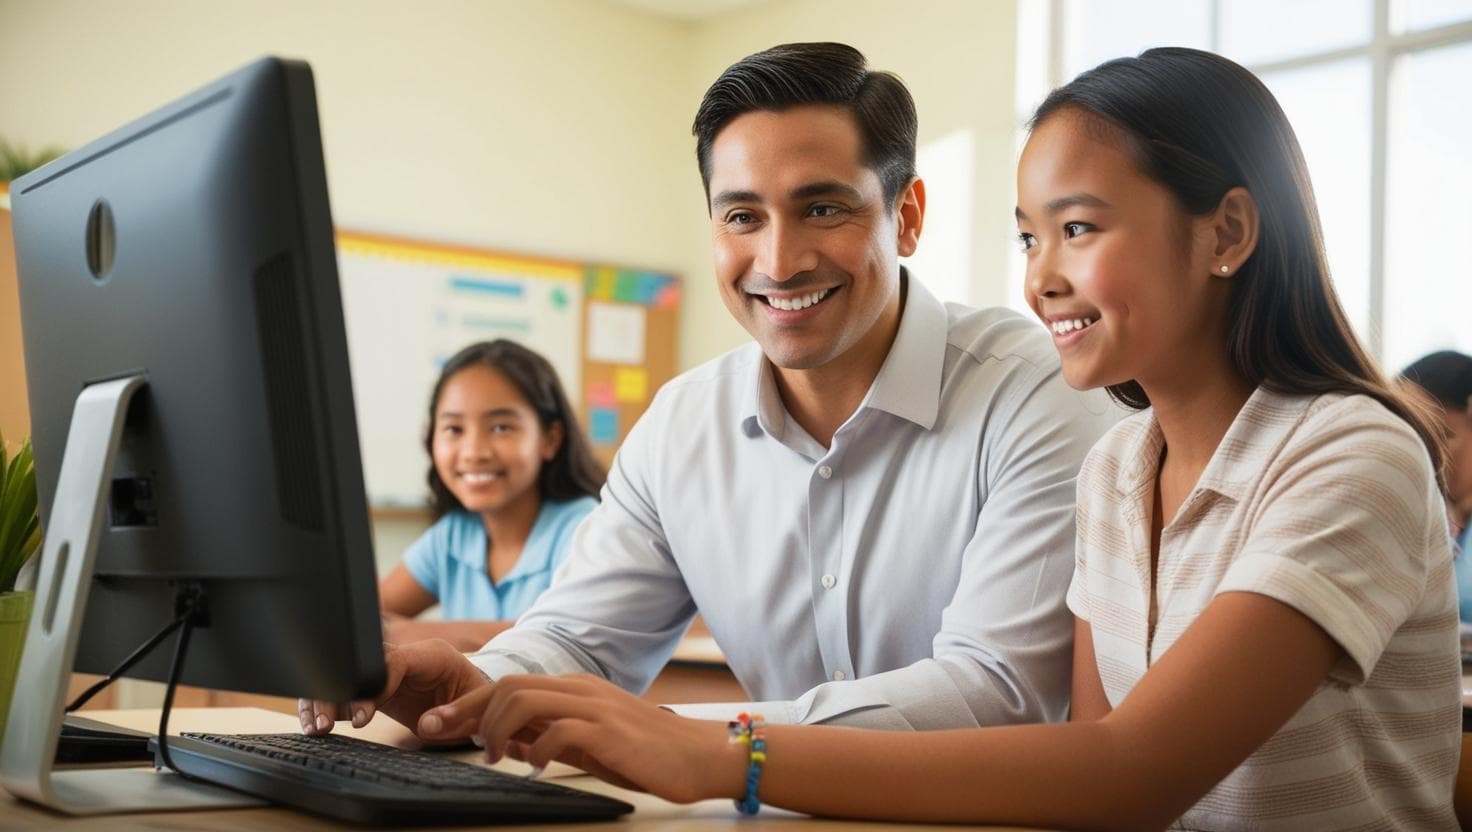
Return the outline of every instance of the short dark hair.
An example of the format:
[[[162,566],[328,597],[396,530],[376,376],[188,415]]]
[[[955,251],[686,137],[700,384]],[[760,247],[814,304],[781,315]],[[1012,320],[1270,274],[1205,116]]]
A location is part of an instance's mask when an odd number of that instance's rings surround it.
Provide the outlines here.
[[[444,363],[429,402],[429,422],[423,443],[431,458],[427,479],[432,494],[432,508],[435,519],[465,508],[439,477],[433,461],[433,443],[436,411],[445,383],[458,372],[472,366],[484,366],[499,372],[518,390],[535,412],[542,429],[561,423],[564,437],[557,452],[540,470],[537,485],[542,501],[565,501],[584,496],[597,497],[605,479],[605,471],[592,453],[589,441],[584,435],[554,368],[543,355],[506,338],[474,343],[461,350]]]
[[[1443,452],[1423,408],[1394,389],[1355,336],[1331,282],[1319,217],[1306,163],[1288,119],[1268,88],[1254,74],[1225,57],[1199,50],[1169,46],[1109,61],[1050,93],[1030,122],[1034,128],[1059,111],[1081,112],[1117,130],[1142,173],[1171,192],[1182,209],[1192,215],[1210,214],[1230,189],[1242,186],[1253,196],[1260,214],[1260,241],[1233,279],[1228,314],[1228,350],[1237,371],[1249,382],[1283,394],[1361,394],[1374,398],[1417,430],[1439,472]],[[1115,399],[1136,409],[1149,406],[1148,397],[1136,381],[1108,387]]]
[[[1466,410],[1472,397],[1472,356],[1454,351],[1437,351],[1416,360],[1401,372],[1400,377],[1419,386],[1446,409],[1456,411]]]
[[[827,42],[783,44],[745,57],[728,68],[707,90],[697,111],[692,130],[697,140],[696,153],[706,197],[709,202],[710,159],[715,137],[723,127],[739,116],[754,111],[780,111],[803,105],[829,105],[841,107],[853,114],[860,130],[864,163],[879,176],[887,205],[892,206],[901,190],[915,177],[917,118],[913,99],[901,80],[893,73],[870,71],[863,53],[845,44]]]

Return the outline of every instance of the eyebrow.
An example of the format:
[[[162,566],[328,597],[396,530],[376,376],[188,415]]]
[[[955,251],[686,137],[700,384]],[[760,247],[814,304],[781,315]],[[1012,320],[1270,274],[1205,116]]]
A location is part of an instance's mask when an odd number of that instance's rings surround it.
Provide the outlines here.
[[[840,196],[857,202],[863,200],[863,196],[856,188],[835,180],[829,180],[805,184],[789,191],[788,198],[795,201],[799,201],[826,196]],[[711,201],[711,208],[719,208],[738,203],[760,203],[765,202],[758,193],[748,190],[728,190],[716,194]]]
[[[1095,196],[1085,193],[1079,193],[1057,198],[1048,202],[1044,207],[1044,212],[1049,215],[1054,215],[1067,208],[1079,206],[1098,208],[1108,208],[1112,207],[1109,203]],[[1020,220],[1028,219],[1026,215],[1018,205],[1015,209],[1015,217]]]
[[[519,415],[515,409],[504,407],[486,411],[480,414],[481,418],[515,417]],[[438,418],[464,418],[464,414],[458,411],[440,411],[437,415]]]

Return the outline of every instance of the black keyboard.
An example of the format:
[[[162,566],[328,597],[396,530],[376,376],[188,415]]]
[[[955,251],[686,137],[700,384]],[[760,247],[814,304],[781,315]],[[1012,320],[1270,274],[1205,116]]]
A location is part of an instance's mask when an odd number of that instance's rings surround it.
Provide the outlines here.
[[[613,819],[634,809],[622,801],[450,759],[435,753],[404,750],[340,735],[310,736],[291,734],[220,735],[188,733],[169,739],[168,746],[173,763],[181,773],[308,812],[362,824],[387,825],[428,825],[458,823],[516,823],[537,821]]]

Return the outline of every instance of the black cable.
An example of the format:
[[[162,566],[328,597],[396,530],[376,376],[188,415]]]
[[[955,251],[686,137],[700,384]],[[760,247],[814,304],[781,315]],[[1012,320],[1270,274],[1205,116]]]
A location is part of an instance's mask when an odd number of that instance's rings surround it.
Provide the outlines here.
[[[203,782],[198,778],[180,771],[173,763],[168,747],[167,729],[175,692],[178,684],[191,633],[195,624],[205,618],[204,597],[197,584],[182,588],[180,597],[176,599],[176,609],[183,609],[180,618],[182,625],[171,664],[161,714],[157,738],[158,757],[165,767],[184,779]]]
[[[168,636],[184,624],[189,614],[181,615],[136,650],[104,678],[84,691],[64,708],[66,713],[74,712],[144,658]]]

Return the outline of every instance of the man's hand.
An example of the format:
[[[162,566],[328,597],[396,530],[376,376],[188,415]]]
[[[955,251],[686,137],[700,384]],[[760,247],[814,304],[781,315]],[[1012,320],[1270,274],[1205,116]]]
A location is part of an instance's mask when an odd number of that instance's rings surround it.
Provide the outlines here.
[[[314,700],[299,700],[299,714],[303,732],[311,736],[330,733],[337,719],[350,719],[354,727],[364,727],[378,710],[414,731],[424,711],[457,699],[477,689],[490,686],[489,680],[452,645],[442,640],[434,639],[401,645],[384,644],[387,675],[385,687],[375,700],[361,700],[348,703],[336,703]],[[436,739],[451,738],[449,734],[439,734]]]

